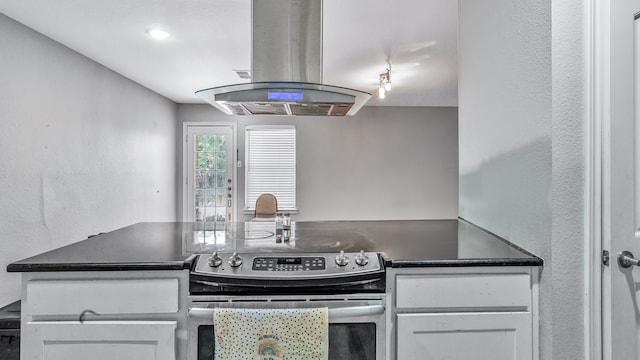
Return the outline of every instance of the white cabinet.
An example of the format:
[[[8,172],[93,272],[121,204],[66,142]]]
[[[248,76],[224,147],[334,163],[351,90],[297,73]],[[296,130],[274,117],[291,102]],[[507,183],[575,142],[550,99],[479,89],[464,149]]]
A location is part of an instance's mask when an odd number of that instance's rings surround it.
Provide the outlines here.
[[[188,280],[188,271],[136,271],[128,272],[114,271],[92,272],[36,272],[23,274],[21,360],[174,360],[186,358],[186,303]]]
[[[397,356],[399,360],[434,360],[449,359],[482,360],[488,359],[497,360],[532,360],[531,341],[531,319],[528,313],[459,313],[429,314],[421,313],[419,314],[397,314],[398,339],[397,346]]]
[[[22,359],[65,360],[73,359],[102,360],[175,360],[175,339],[176,321],[89,321],[84,323],[74,322],[48,321],[50,322],[28,322],[23,332]]]
[[[386,319],[396,331],[388,333],[391,351],[387,354],[389,359],[402,360],[437,360],[454,359],[477,360],[491,359],[496,360],[538,360],[537,341],[537,279],[538,269],[534,267],[485,267],[479,268],[462,267],[458,268],[434,268],[388,269],[387,281],[392,305]]]

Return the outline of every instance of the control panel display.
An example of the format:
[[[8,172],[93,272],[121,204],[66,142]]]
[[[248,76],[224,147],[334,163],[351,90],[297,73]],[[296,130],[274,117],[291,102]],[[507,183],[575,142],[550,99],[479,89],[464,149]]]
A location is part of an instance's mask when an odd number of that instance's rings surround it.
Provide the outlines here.
[[[302,263],[302,258],[298,257],[294,258],[278,258],[277,261],[278,264],[293,264],[298,265]]]
[[[303,100],[303,93],[301,92],[276,91],[268,91],[268,100],[291,101],[298,101]]]
[[[308,257],[256,257],[253,262],[252,266],[252,270],[259,271],[302,271],[325,270],[325,258],[320,256],[312,256]]]

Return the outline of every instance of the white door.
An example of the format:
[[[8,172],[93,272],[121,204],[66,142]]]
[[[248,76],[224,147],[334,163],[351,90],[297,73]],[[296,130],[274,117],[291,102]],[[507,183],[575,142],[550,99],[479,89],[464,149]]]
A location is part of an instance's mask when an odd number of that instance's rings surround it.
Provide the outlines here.
[[[598,25],[603,47],[600,52],[603,78],[602,85],[595,91],[602,91],[603,139],[603,206],[602,210],[603,230],[603,248],[611,253],[611,265],[603,267],[602,280],[602,310],[603,360],[640,359],[640,267],[632,266],[627,268],[618,263],[619,254],[624,251],[634,254],[636,258],[640,257],[640,193],[637,189],[640,184],[640,155],[640,120],[636,109],[640,108],[638,93],[640,62],[638,49],[640,45],[640,22],[636,15],[640,10],[640,0],[609,0],[603,2],[599,18],[604,20]]]
[[[175,343],[175,331],[177,325],[175,321],[88,321],[83,323],[77,322],[44,321],[42,322],[28,322],[23,330],[23,341],[21,345],[21,358],[32,360],[151,360],[176,360]]]
[[[502,360],[532,360],[532,326],[530,313],[458,313],[424,314],[397,314],[397,360],[423,360],[452,359],[479,360],[483,359]]]
[[[234,221],[235,195],[235,174],[234,167],[236,155],[235,150],[235,130],[234,125],[203,125],[185,124],[185,158],[184,171],[185,183],[183,220],[190,222],[211,222],[222,223]]]

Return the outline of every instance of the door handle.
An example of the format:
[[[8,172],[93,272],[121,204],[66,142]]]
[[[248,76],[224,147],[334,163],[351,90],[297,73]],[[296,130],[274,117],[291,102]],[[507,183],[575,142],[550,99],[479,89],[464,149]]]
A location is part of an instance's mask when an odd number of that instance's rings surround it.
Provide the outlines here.
[[[384,314],[385,309],[384,305],[369,305],[367,306],[360,306],[344,308],[336,308],[328,310],[328,314],[330,319],[335,319],[353,317],[365,316],[376,315],[380,315]]]
[[[640,260],[634,258],[633,254],[630,252],[625,250],[618,254],[618,261],[619,265],[623,268],[628,268],[635,265],[636,266],[640,266]]]
[[[328,313],[329,319],[337,319],[351,317],[378,315],[384,314],[385,309],[385,305],[370,305],[366,306],[360,306],[341,308],[329,308]],[[199,308],[195,307],[193,308],[189,308],[188,313],[189,317],[196,318],[203,318],[210,319],[214,313],[214,308]]]

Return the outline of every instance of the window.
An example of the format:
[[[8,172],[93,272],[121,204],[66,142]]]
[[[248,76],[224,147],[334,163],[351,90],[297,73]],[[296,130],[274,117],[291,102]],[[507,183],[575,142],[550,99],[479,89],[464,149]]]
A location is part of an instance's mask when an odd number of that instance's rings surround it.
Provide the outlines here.
[[[265,193],[270,193],[276,196],[279,210],[296,210],[296,131],[294,126],[247,126],[246,130],[245,147],[245,177],[246,185],[245,206],[247,210],[254,209],[256,200],[259,195]]]

